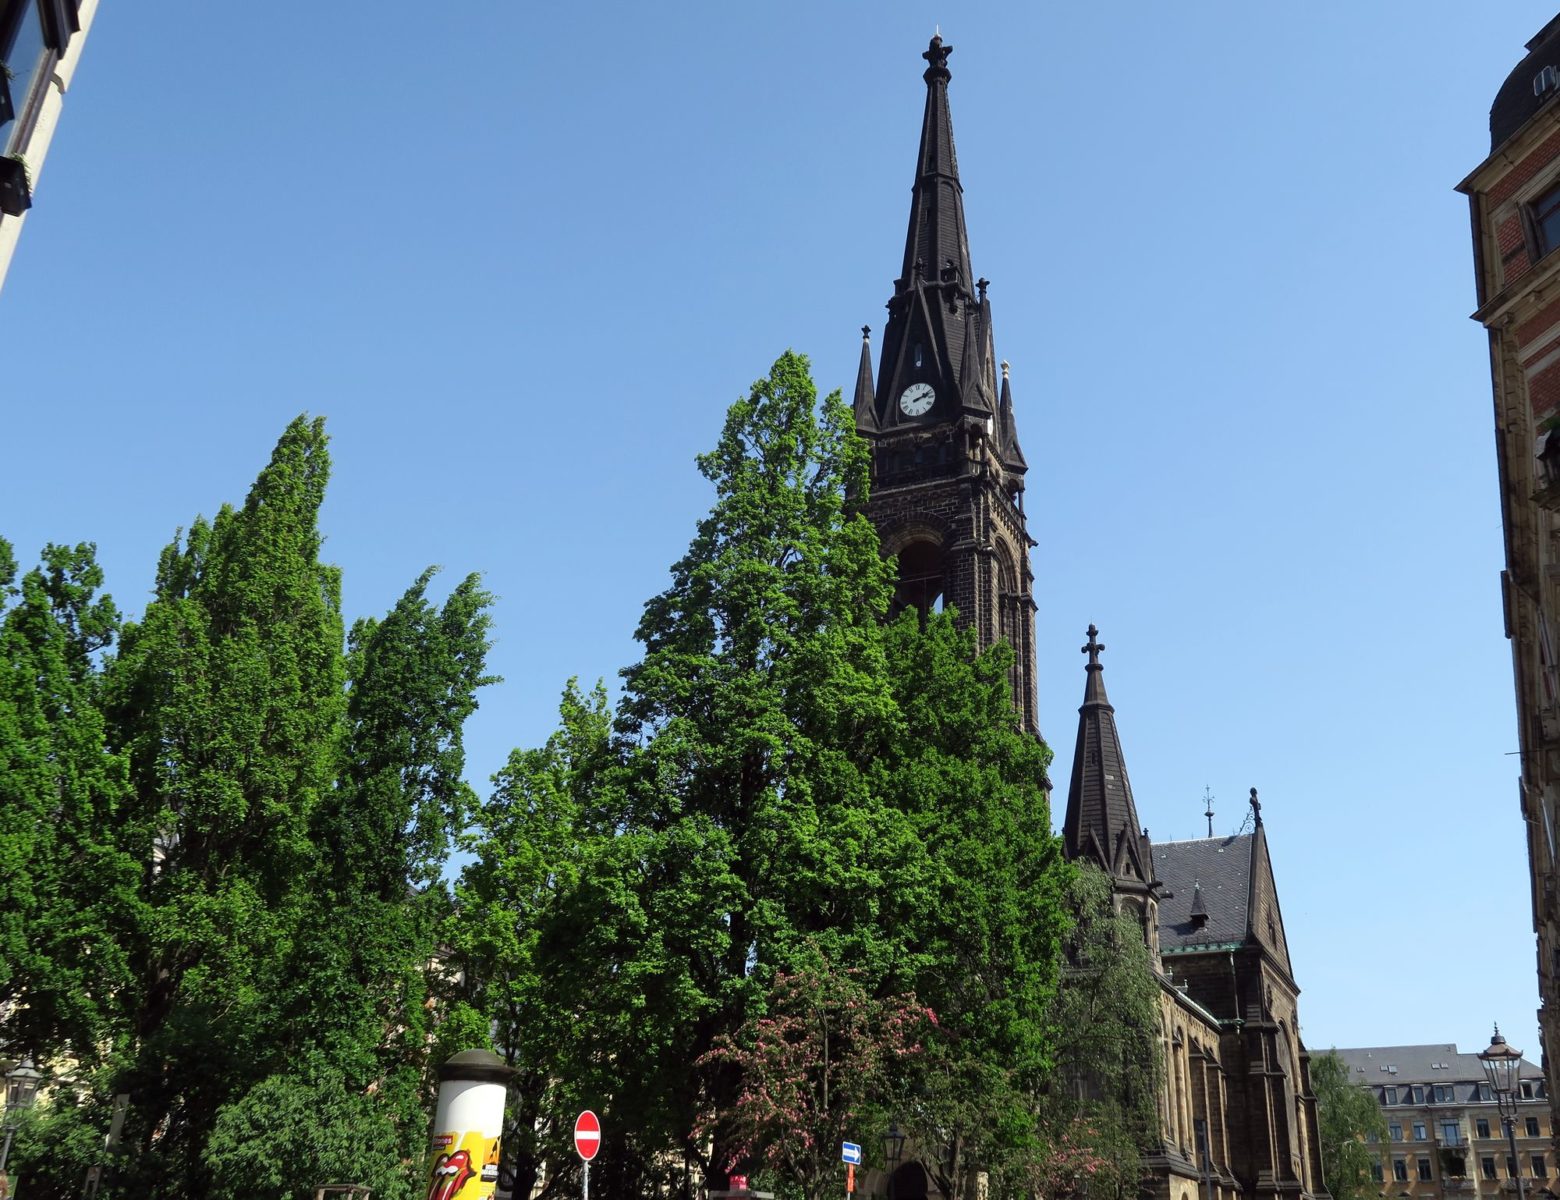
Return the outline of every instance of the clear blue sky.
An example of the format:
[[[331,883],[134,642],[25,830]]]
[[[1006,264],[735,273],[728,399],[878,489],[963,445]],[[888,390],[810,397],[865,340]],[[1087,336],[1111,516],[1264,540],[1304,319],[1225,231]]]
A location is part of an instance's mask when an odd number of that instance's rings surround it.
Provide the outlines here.
[[[999,356],[1010,359],[1030,482],[1043,725],[1055,746],[1060,816],[1083,682],[1082,631],[1097,621],[1141,816],[1156,840],[1200,836],[1206,785],[1222,832],[1240,823],[1249,786],[1261,788],[1310,1046],[1449,1041],[1477,1050],[1495,1018],[1536,1059],[1534,955],[1518,808],[1514,706],[1497,587],[1502,555],[1485,336],[1476,325],[1467,205],[1452,186],[1486,156],[1488,101],[1556,2],[1255,5],[1247,3],[933,6],[926,3],[455,5],[144,5],[104,0],[0,303],[5,423],[0,528],[28,561],[45,541],[96,540],[120,606],[142,611],[159,548],[194,515],[240,499],[287,420],[302,411],[327,415],[337,468],[324,520],[349,616],[381,613],[426,564],[482,573],[497,596],[496,686],[469,727],[470,776],[481,785],[511,749],[545,737],[566,677],[609,678],[636,655],[630,632],[710,499],[691,459],[714,440],[724,407],[788,345],[811,355],[822,386],[852,384],[862,323],[879,327],[901,251],[923,94],[919,56],[936,21],[955,48],[951,93],[975,269],[990,278]]]

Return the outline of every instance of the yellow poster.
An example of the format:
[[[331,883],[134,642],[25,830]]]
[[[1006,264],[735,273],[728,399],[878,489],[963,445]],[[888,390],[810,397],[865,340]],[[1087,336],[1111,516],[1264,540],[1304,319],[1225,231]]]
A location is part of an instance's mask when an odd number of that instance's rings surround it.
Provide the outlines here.
[[[490,1200],[495,1194],[498,1176],[499,1138],[487,1138],[479,1130],[460,1133],[436,1133],[433,1138],[433,1165],[426,1200]]]

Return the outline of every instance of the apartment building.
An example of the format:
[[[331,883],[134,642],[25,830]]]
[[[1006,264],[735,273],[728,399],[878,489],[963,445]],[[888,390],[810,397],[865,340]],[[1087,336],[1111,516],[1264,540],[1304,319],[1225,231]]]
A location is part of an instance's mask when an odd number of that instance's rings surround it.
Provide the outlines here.
[[[1529,1200],[1551,1200],[1557,1189],[1548,1093],[1542,1069],[1524,1059],[1519,1075],[1520,1096],[1515,1127],[1517,1154],[1515,1164],[1482,1064],[1476,1054],[1460,1052],[1451,1044],[1334,1049],[1349,1069],[1354,1080],[1374,1094],[1387,1124],[1388,1138],[1371,1146],[1376,1159],[1372,1170],[1382,1196],[1426,1200],[1473,1200],[1484,1197],[1515,1197],[1519,1175]]]

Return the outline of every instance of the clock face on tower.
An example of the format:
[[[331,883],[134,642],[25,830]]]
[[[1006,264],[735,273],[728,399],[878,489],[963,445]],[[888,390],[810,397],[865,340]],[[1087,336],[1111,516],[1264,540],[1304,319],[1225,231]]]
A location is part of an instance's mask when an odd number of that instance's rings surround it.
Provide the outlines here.
[[[903,413],[912,417],[922,415],[929,411],[935,399],[935,390],[929,383],[919,382],[910,385],[903,391],[899,399],[899,405]]]

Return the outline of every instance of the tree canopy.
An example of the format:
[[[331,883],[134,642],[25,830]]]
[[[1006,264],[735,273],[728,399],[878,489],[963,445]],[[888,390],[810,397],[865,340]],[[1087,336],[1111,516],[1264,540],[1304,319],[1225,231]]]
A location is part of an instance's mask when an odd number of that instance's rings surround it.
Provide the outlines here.
[[[330,470],[323,422],[300,417],[285,430],[242,506],[197,519],[163,551],[147,611],[121,628],[89,546],[45,549],[43,565],[23,577],[0,627],[0,788],[7,789],[0,853],[25,852],[0,917],[0,1038],[9,1052],[70,1069],[15,1151],[30,1195],[76,1195],[99,1154],[112,1095],[131,1098],[115,1177],[121,1190],[172,1197],[300,1193],[340,1166],[387,1197],[410,1196],[426,1137],[427,975],[447,901],[440,876],[452,837],[469,808],[459,730],[484,682],[488,598],[473,577],[457,585],[441,607],[427,601],[425,573],[382,621],[362,621],[344,638],[338,570],[321,561],[318,516]],[[328,1114],[342,1154],[307,1154]],[[15,581],[14,558],[6,548],[4,583]]]
[[[689,1195],[754,1162],[788,1195],[822,1195],[832,1139],[877,1145],[890,1119],[910,1131],[910,1154],[957,1199],[982,1169],[1014,1181],[1056,1130],[1046,1084],[1069,1060],[1058,965],[1079,905],[1048,816],[1048,748],[1020,729],[1009,691],[1009,649],[982,649],[953,612],[889,617],[893,570],[863,514],[868,453],[838,392],[819,400],[805,358],[787,352],[728,412],[715,447],[697,460],[714,502],[637,626],[641,657],[622,672],[621,695],[566,685],[557,730],[542,746],[516,750],[482,796],[466,783],[462,732],[487,675],[491,599],[472,575],[435,601],[431,568],[380,618],[344,622],[339,571],[319,557],[329,458],[323,422],[301,417],[286,429],[243,504],[195,521],[164,550],[147,610],[121,625],[88,547],[54,548],[24,577],[0,545],[0,775],[9,867],[0,889],[0,1037],[8,1051],[79,1064],[17,1144],[29,1195],[72,1196],[99,1152],[113,1095],[130,1095],[116,1186],[165,1198],[283,1196],[348,1177],[393,1200],[420,1190],[435,1060],[486,1043],[515,1065],[500,1171],[517,1191],[573,1189],[567,1120],[588,1105],[616,1132],[592,1168],[599,1189]]]

